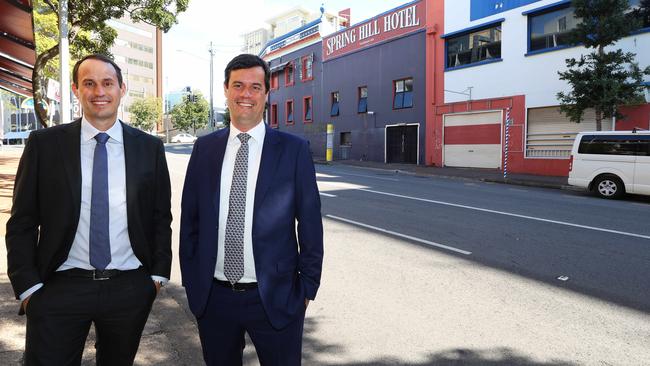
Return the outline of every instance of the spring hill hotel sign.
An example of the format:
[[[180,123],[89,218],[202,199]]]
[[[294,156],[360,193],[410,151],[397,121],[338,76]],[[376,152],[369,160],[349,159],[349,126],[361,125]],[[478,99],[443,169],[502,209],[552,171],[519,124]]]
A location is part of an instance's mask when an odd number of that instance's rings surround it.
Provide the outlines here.
[[[419,30],[424,29],[426,20],[426,1],[419,1],[421,2],[410,3],[375,17],[367,21],[355,26],[344,30],[327,37],[323,41],[323,61],[324,61],[387,41]]]

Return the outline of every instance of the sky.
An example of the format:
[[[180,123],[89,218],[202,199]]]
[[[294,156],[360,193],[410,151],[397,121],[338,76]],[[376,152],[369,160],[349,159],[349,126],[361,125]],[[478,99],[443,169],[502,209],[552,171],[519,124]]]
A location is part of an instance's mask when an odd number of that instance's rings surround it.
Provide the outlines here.
[[[163,35],[163,89],[165,94],[171,91],[176,91],[186,86],[191,86],[193,90],[199,89],[207,100],[209,95],[210,64],[209,45],[211,41],[216,51],[213,64],[214,82],[214,107],[222,107],[226,104],[223,93],[223,70],[230,59],[240,53],[242,42],[241,34],[263,27],[266,20],[298,5],[317,14],[322,4],[327,12],[335,14],[346,8],[351,8],[352,25],[408,2],[410,0],[359,0],[355,1],[343,0],[304,0],[300,1],[278,0],[242,0],[236,1],[190,0],[189,8],[186,12],[179,15],[177,24],[167,33]]]

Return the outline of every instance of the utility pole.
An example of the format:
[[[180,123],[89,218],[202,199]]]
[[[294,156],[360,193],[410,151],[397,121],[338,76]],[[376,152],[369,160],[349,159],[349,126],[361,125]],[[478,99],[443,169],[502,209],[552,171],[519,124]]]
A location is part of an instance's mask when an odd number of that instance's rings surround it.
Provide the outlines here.
[[[68,0],[59,0],[59,23],[60,37],[59,44],[60,66],[60,77],[61,99],[60,123],[69,123],[71,119],[70,112],[70,81],[69,58],[68,25]]]
[[[214,131],[215,125],[214,111],[213,102],[213,62],[215,50],[214,50],[212,41],[211,40],[209,49],[210,57],[210,103],[209,120],[211,131]]]

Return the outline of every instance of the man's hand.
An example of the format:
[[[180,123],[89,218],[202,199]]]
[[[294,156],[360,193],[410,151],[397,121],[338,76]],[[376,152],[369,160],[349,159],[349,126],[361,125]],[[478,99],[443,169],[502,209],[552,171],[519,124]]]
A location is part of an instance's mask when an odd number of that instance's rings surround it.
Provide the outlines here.
[[[155,281],[154,279],[154,283],[156,288],[156,294],[157,296],[159,292],[161,287],[161,282],[159,281]]]
[[[21,305],[24,312],[26,312],[27,305],[32,295],[29,296],[22,301],[22,305]]]

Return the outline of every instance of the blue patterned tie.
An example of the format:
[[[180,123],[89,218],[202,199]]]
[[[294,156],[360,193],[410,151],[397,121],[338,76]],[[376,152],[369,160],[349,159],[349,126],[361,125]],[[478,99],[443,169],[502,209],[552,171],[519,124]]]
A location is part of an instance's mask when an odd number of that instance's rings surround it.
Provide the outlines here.
[[[108,184],[108,169],[106,144],[110,136],[105,133],[98,133],[95,137],[97,142],[94,153],[92,180],[89,244],[90,264],[98,270],[103,270],[107,267],[111,260],[110,242],[109,233],[109,207]]]
[[[229,282],[233,284],[240,280],[243,276],[244,272],[244,232],[248,166],[248,158],[249,148],[248,141],[251,136],[245,133],[240,133],[237,137],[241,141],[241,145],[236,155],[229,199],[229,206],[227,219],[225,236],[224,273]]]

